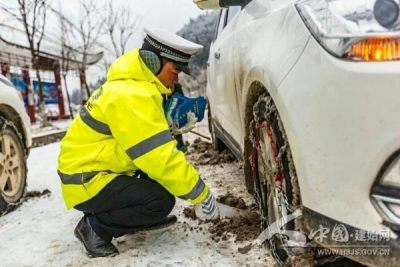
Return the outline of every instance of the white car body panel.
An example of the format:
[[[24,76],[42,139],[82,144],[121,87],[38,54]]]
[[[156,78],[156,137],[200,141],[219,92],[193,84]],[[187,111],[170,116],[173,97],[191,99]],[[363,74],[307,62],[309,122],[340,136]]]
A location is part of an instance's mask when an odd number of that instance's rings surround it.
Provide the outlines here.
[[[268,5],[275,8],[276,13],[269,16],[264,16],[268,11],[266,3],[271,1],[253,1],[229,23],[218,38],[212,45],[210,50],[208,74],[209,82],[207,87],[208,95],[212,94],[213,98],[209,100],[212,110],[218,110],[218,116],[213,116],[239,144],[243,152],[244,144],[243,128],[245,127],[242,113],[250,85],[254,81],[258,81],[264,84],[271,92],[276,92],[277,87],[302,53],[310,36],[309,32],[303,24],[292,5],[287,4],[295,1],[284,1],[285,5]],[[280,16],[291,26],[287,27],[281,27],[282,20],[276,19]],[[214,53],[223,50],[220,60],[215,59]],[[272,41],[268,36],[278,36]],[[233,73],[226,78],[224,73]],[[226,88],[236,88],[236,90],[226,90]],[[225,68],[221,72],[221,64]],[[231,120],[238,117],[238,121]],[[290,34],[296,31],[296,35]],[[279,36],[285,36],[282,40]]]
[[[258,0],[249,4],[241,14],[243,20],[247,20],[252,19],[249,24],[241,23],[242,27],[239,31],[241,35],[240,62],[240,70],[242,79],[241,84],[241,110],[245,105],[246,101],[246,97],[249,93],[250,85],[256,81],[262,83],[272,96],[275,102],[279,102],[280,100],[277,90],[279,85],[298,59],[303,51],[311,35],[297,14],[293,6],[287,6],[283,9],[277,9],[276,13],[265,16],[262,12],[269,12],[266,10],[261,10],[257,5]],[[244,136],[241,134],[241,147],[244,148]],[[279,24],[283,22],[290,26],[285,28]],[[256,20],[253,19],[257,15],[263,17]],[[253,10],[257,13],[252,14]],[[251,6],[256,4],[256,7]],[[242,121],[243,126],[245,121]]]
[[[362,229],[383,229],[382,219],[373,207],[369,197],[371,187],[379,171],[390,155],[400,148],[400,62],[353,62],[336,59],[326,52],[312,37],[305,51],[290,73],[278,88],[279,94],[284,101],[279,108],[289,140],[302,192],[302,201],[305,206],[337,220]]]
[[[225,22],[226,28],[218,27],[210,50],[208,73],[207,95],[211,109],[211,131],[215,144],[225,143],[239,159],[245,160],[244,168],[247,188],[251,190],[253,169],[249,161],[250,155],[254,152],[249,139],[249,123],[255,117],[251,113],[255,103],[265,91],[271,96],[281,119],[289,144],[300,188],[303,213],[308,231],[313,232],[319,227],[329,227],[333,229],[340,224],[350,230],[350,238],[343,247],[390,247],[390,255],[345,255],[368,266],[394,266],[399,259],[399,247],[400,225],[399,221],[400,147],[400,61],[364,61],[347,58],[348,54],[332,55],[322,46],[327,44],[313,35],[304,19],[316,15],[306,11],[300,15],[295,6],[296,0],[257,0],[237,2],[245,7],[231,19],[235,12],[232,1],[214,0],[203,0],[215,7],[229,5],[228,9],[221,12],[219,20]],[[393,45],[384,52],[395,57],[400,29],[394,27],[392,32],[384,29],[382,34],[367,32],[375,38],[361,36],[356,41],[370,42],[370,50],[377,38],[386,38]],[[377,5],[362,14],[360,6],[357,10],[347,10],[354,20],[357,15],[368,15],[372,22],[380,23],[374,14],[386,3],[370,1]],[[380,244],[358,239],[357,231],[390,236]],[[327,240],[313,240],[325,248],[337,248],[340,241],[334,240],[333,236]],[[341,26],[328,24],[328,30]],[[322,12],[319,19],[327,19],[326,14]],[[342,0],[339,4],[348,5],[346,1]],[[224,11],[229,15],[224,21]],[[342,42],[349,42],[347,36]],[[372,19],[369,12],[374,12]],[[361,18],[359,23],[366,23]],[[400,5],[398,1],[391,3]]]
[[[226,131],[231,135],[239,139],[241,136],[236,134],[240,132],[240,128],[236,121],[231,121],[231,116],[239,118],[240,116],[237,97],[231,90],[225,90],[225,88],[233,88],[231,77],[225,77],[224,73],[226,72],[235,73],[235,59],[233,56],[233,52],[236,48],[235,41],[235,34],[229,29],[234,27],[233,23],[228,25],[216,42],[214,42],[210,48],[209,65],[210,63],[209,73],[213,73],[212,75],[208,74],[209,80],[209,88],[219,88],[221,89],[213,92],[216,97],[213,98],[212,109],[223,116],[217,117],[222,126],[223,124]],[[222,50],[226,52],[220,55],[220,58],[216,58],[215,54],[220,52]]]
[[[26,139],[26,145],[28,148],[31,147],[32,143],[31,136],[30,119],[26,112],[23,102],[20,98],[15,88],[8,86],[0,82],[0,104],[4,104],[7,105],[15,110],[19,115],[22,121],[22,124],[24,128]],[[1,74],[0,78],[5,79],[7,79],[2,75]]]
[[[370,197],[371,187],[384,163],[396,150],[400,149],[400,62],[357,62],[338,59],[326,52],[317,42],[305,25],[294,6],[295,1],[289,0],[274,1],[264,0],[253,0],[230,22],[211,46],[209,60],[207,92],[214,120],[219,122],[224,130],[238,143],[243,153],[246,128],[243,112],[251,86],[255,82],[261,83],[272,97],[280,113],[290,144],[300,185],[303,205],[308,208],[333,219],[362,229],[389,230],[382,223],[382,218],[372,204]],[[215,52],[221,52],[219,61],[214,56]]]

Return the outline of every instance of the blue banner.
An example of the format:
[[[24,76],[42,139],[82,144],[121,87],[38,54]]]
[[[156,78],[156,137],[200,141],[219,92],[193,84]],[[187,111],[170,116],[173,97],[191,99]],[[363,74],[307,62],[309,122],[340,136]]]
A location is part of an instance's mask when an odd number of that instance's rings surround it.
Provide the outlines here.
[[[46,82],[42,82],[43,97],[45,104],[54,104],[58,103],[57,85],[54,83]],[[37,98],[39,98],[39,90],[38,83],[37,81],[33,81],[33,88],[35,96],[35,99],[37,94]]]
[[[25,83],[23,79],[23,76],[19,74],[11,73],[10,74],[10,79],[16,89],[19,90],[23,98],[24,103],[25,103],[26,106],[27,104],[26,87]]]
[[[42,82],[43,96],[45,104],[54,104],[58,103],[58,99],[57,88],[56,83],[52,82]],[[16,88],[18,90],[21,92],[25,105],[27,105],[26,85],[21,74],[10,73],[10,77],[11,81]],[[35,103],[37,105],[39,101],[39,93],[38,82],[36,81],[32,81],[33,87]]]

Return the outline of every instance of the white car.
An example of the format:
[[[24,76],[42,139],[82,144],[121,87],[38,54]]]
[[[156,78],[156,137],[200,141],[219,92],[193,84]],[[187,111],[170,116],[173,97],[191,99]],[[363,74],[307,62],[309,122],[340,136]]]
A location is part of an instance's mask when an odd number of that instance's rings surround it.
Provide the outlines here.
[[[0,74],[0,216],[14,209],[21,201],[25,192],[27,184],[27,159],[32,141],[31,139],[30,120],[25,110],[21,94],[16,90],[11,82],[4,76]]]
[[[317,264],[335,259],[329,254],[338,254],[370,266],[393,266],[400,261],[399,241],[400,222],[400,33],[399,0],[193,0],[202,9],[221,9],[208,62],[208,78],[207,91],[210,127],[215,147],[221,150],[225,144],[237,157],[245,162],[246,185],[259,202],[264,229],[276,221],[278,227],[273,229],[274,237],[269,239],[270,247],[277,261],[289,262],[294,251],[290,246],[318,245],[318,255],[314,255]],[[306,236],[314,241],[307,243]]]

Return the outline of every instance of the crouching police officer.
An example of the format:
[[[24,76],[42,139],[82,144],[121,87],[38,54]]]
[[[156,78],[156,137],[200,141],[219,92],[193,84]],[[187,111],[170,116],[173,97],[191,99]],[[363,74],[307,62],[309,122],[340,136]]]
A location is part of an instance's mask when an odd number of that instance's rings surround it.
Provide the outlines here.
[[[171,89],[178,81],[178,74],[182,71],[189,75],[188,64],[191,56],[199,52],[203,47],[164,30],[145,28],[146,36],[141,49],[134,49],[115,60],[108,71],[106,83],[95,91],[72,123],[61,143],[61,149],[58,160],[58,172],[61,179],[62,193],[67,209],[74,208],[85,213],[73,232],[85,248],[89,257],[102,257],[118,255],[118,250],[111,242],[113,238],[143,230],[165,227],[177,221],[175,215],[169,215],[175,204],[175,196],[194,204],[197,217],[201,219],[218,219],[219,211],[215,199],[193,166],[187,162],[183,153],[175,148],[177,143],[172,136],[162,108],[162,94],[169,94]]]

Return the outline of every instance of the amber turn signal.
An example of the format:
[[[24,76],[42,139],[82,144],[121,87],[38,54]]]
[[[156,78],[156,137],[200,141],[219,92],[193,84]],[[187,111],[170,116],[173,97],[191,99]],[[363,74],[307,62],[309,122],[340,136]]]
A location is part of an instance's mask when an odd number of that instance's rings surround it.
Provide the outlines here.
[[[377,37],[365,39],[353,45],[350,49],[348,53],[348,58],[356,58],[367,61],[400,60],[400,37],[392,38],[394,37]]]

